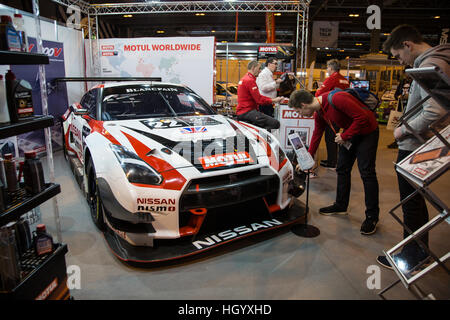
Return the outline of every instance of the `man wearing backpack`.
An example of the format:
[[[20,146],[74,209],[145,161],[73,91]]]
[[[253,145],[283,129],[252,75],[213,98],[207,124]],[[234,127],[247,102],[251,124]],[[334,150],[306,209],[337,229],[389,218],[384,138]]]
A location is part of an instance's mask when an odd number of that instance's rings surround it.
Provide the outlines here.
[[[383,45],[383,50],[390,53],[403,64],[417,68],[438,66],[443,73],[450,77],[450,44],[444,44],[432,47],[424,41],[422,35],[415,27],[408,25],[400,25],[393,29],[388,38]],[[408,125],[417,133],[421,135],[426,139],[430,137],[429,125],[444,115],[447,111],[432,99],[431,99],[423,103],[419,111],[408,120]],[[427,206],[424,198],[421,194],[417,194],[402,204],[403,218],[404,223],[413,233],[429,221]],[[420,247],[416,241],[412,241],[403,247],[400,253],[393,256],[393,260],[397,265],[401,264],[407,270],[427,260],[429,256],[425,249]],[[394,136],[398,145],[398,152],[397,163],[403,160],[422,144],[416,136],[403,124],[394,130]],[[414,80],[410,87],[408,102],[404,112],[408,113],[412,108],[426,97],[427,93]],[[402,175],[397,172],[400,200],[405,200],[416,190]],[[393,269],[386,257],[384,255],[377,258],[378,263],[385,267]],[[428,247],[428,232],[420,238],[423,244]],[[404,237],[410,236],[408,232],[404,229]]]
[[[324,131],[327,126],[332,127],[333,122],[345,130],[341,133],[335,132],[335,142],[340,145],[336,171],[337,171],[337,183],[336,200],[334,204],[320,209],[319,213],[326,215],[346,215],[349,202],[351,186],[351,173],[355,160],[358,159],[358,166],[364,187],[366,211],[365,212],[366,218],[361,226],[360,232],[364,235],[369,235],[375,233],[379,215],[379,188],[375,168],[376,157],[379,135],[378,123],[372,110],[360,100],[349,92],[344,91],[328,92],[316,97],[306,90],[297,90],[292,93],[289,100],[289,106],[295,109],[303,116],[314,116],[315,126],[308,152],[314,157]],[[332,100],[327,98],[332,93]]]
[[[325,80],[319,89],[316,91],[315,96],[317,97],[325,93],[333,90],[337,88],[344,89],[349,88],[349,81],[345,77],[340,74],[339,70],[340,70],[339,62],[336,58],[331,60],[327,61],[327,73],[330,75]],[[327,153],[327,160],[320,160],[320,165],[326,168],[330,168],[332,169],[336,168],[338,152],[338,145],[334,142],[335,136],[334,131],[338,131],[339,127],[333,124],[334,130],[330,127],[325,128],[325,138]]]

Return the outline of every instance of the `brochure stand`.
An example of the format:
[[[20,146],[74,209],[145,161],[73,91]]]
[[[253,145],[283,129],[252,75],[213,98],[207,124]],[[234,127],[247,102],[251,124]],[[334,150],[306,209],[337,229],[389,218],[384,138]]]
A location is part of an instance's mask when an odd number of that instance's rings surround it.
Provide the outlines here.
[[[309,197],[310,175],[310,171],[308,171],[307,179],[306,196],[305,218],[305,220],[304,224],[298,224],[294,225],[291,229],[292,232],[297,235],[302,237],[311,238],[316,237],[320,235],[320,230],[312,225],[308,225],[307,223],[307,219],[309,211]]]
[[[312,237],[317,237],[320,233],[319,229],[313,226],[307,224],[307,217],[309,210],[309,197],[310,175],[310,169],[315,165],[315,161],[308,152],[301,137],[300,137],[297,132],[288,135],[288,139],[293,147],[299,168],[304,171],[308,170],[307,179],[306,196],[305,219],[305,224],[299,224],[295,225],[290,229],[293,233],[299,236],[311,238]]]
[[[437,266],[441,267],[450,277],[450,269],[444,264],[450,257],[450,251],[439,257],[426,246],[419,238],[429,232],[436,226],[446,220],[450,225],[450,211],[447,205],[429,189],[429,185],[447,172],[450,166],[450,138],[449,112],[429,126],[435,135],[426,142],[413,130],[414,135],[424,143],[408,157],[396,164],[396,169],[416,190],[388,212],[397,220],[410,235],[389,250],[383,252],[399,278],[399,279],[378,293],[383,300],[383,294],[400,282],[418,299],[434,299],[432,294],[427,295],[414,283]],[[447,94],[442,95],[443,92],[450,92],[450,80],[446,75],[440,72],[437,67],[429,68],[410,69],[406,71],[429,95],[421,101],[402,117],[401,121],[408,129],[412,130],[407,121],[411,116],[421,110],[421,105],[431,97],[446,110],[450,110],[450,104]],[[417,194],[421,194],[439,212],[436,216],[413,233],[394,212]],[[425,260],[420,262],[415,266],[409,266],[396,258],[395,253],[413,240],[430,256]],[[430,257],[434,262],[427,266]],[[439,131],[441,127],[445,128]]]

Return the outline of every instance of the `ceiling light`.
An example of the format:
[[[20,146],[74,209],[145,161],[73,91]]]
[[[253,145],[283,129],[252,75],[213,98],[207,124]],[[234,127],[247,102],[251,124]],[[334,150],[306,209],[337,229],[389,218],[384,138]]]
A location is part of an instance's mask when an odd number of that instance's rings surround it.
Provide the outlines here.
[[[359,17],[359,14],[349,14],[349,17]]]
[[[205,13],[197,13],[194,15],[199,16],[205,16]]]
[[[339,52],[343,52],[346,51],[342,49],[340,50],[339,51]]]
[[[327,56],[333,56],[331,54],[327,54]]]
[[[383,33],[384,36],[389,36],[391,34],[389,33]]]
[[[281,13],[274,13],[274,16],[281,16]]]
[[[434,19],[439,19],[441,17],[439,16],[434,16]]]
[[[215,30],[211,30],[212,34],[213,33],[217,32]]]
[[[358,46],[362,46],[362,43],[357,43],[354,45]]]
[[[157,30],[156,33],[161,34],[165,33],[165,31],[163,30]]]
[[[124,18],[129,18],[133,17],[133,15],[129,14],[123,15]]]

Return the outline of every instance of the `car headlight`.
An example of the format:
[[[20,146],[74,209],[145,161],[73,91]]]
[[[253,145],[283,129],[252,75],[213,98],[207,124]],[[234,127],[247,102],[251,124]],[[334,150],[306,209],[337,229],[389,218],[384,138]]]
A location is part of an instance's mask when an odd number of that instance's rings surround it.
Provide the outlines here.
[[[110,147],[120,164],[129,182],[133,183],[155,185],[160,185],[163,180],[162,176],[153,168],[145,162],[134,153],[130,151],[124,147],[119,145],[111,144]]]

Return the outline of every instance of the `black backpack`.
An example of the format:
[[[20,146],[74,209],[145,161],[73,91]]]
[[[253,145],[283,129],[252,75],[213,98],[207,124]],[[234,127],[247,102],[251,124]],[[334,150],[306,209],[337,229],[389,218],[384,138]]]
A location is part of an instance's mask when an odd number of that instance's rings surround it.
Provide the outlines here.
[[[366,108],[372,111],[373,111],[374,113],[380,104],[380,100],[376,95],[369,91],[365,89],[359,88],[348,88],[343,90],[339,88],[337,88],[333,90],[328,94],[328,102],[332,107],[336,109],[335,105],[332,102],[332,98],[335,93],[341,91],[347,92],[356,98],[366,106],[368,107]]]

